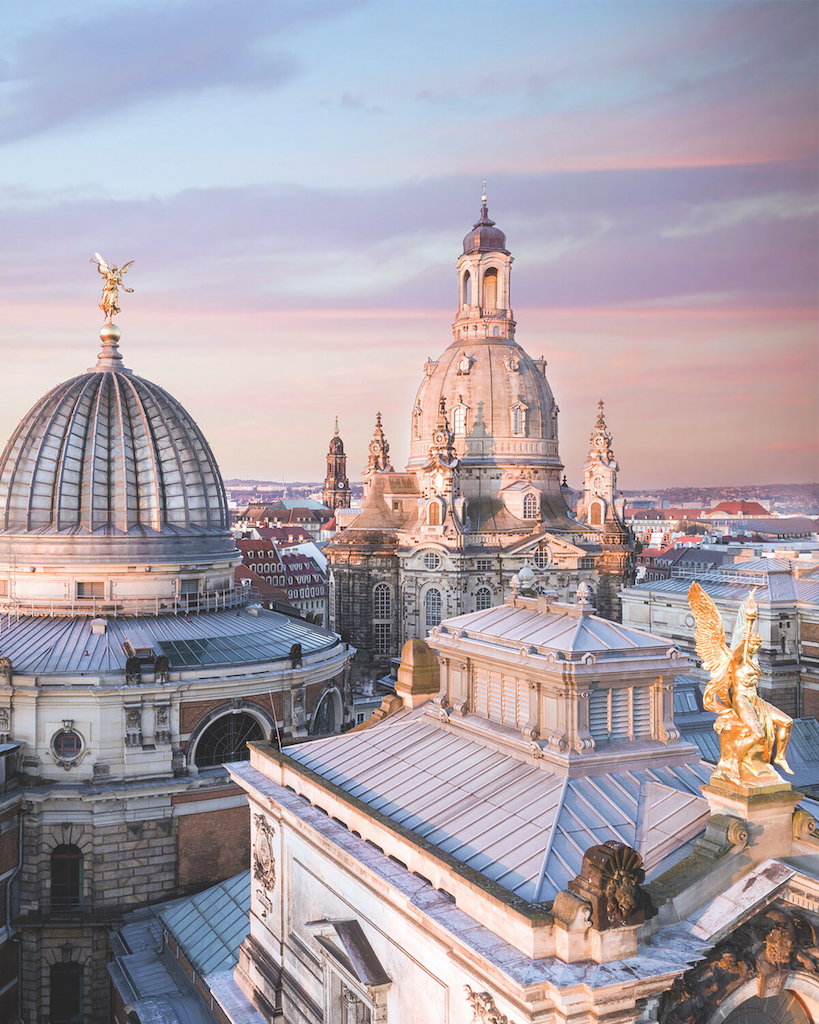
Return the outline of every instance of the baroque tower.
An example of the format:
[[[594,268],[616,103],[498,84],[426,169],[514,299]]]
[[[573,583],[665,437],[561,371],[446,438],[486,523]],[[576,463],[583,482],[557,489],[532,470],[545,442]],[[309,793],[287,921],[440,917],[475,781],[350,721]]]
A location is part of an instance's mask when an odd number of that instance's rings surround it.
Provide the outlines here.
[[[336,417],[334,435],[330,442],[327,457],[327,468],[322,495],[322,501],[329,509],[346,508],[350,507],[350,489],[346,469],[347,458],[344,449],[343,442],[339,435],[338,424],[338,417]]]
[[[577,520],[596,526],[602,526],[606,520],[609,509],[615,509],[616,477],[619,466],[612,451],[612,437],[607,427],[604,416],[604,404],[602,400],[598,404],[598,417],[590,438],[589,454],[583,468],[584,478],[583,494],[577,509]]]

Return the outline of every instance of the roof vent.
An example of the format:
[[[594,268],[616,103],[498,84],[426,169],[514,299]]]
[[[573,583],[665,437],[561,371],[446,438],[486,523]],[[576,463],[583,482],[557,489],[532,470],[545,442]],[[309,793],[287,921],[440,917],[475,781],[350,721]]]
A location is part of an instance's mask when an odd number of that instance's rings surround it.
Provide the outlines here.
[[[99,635],[105,635],[107,628],[107,624],[105,618],[96,618],[91,620],[91,626],[92,634]]]

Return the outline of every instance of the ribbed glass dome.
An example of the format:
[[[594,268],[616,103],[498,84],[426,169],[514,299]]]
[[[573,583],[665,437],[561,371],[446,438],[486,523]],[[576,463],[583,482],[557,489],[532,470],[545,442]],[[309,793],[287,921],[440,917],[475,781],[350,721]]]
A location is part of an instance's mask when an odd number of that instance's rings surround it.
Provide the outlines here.
[[[166,391],[123,368],[116,346],[120,331],[110,324],[102,332],[104,347],[96,368],[55,387],[34,406],[15,430],[0,461],[0,532],[66,532],[86,534],[171,533],[228,530],[229,520],[225,491],[216,461],[201,431],[180,404]]]

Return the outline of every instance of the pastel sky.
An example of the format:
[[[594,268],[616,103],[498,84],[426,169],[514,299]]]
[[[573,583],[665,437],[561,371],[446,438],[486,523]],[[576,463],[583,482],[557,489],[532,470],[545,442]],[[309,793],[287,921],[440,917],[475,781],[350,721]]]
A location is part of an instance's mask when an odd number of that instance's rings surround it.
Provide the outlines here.
[[[570,482],[577,487],[599,397],[604,399],[625,488],[809,481],[819,479],[817,155],[819,151],[819,5],[811,1],[573,0],[413,0],[39,0],[0,8],[0,350],[4,383],[0,440],[46,389],[94,364],[99,345],[99,276],[87,260],[96,249],[110,262],[134,261],[119,318],[125,364],[174,393],[203,427],[226,477],[320,479],[336,413],[348,451],[350,478],[359,479],[376,412],[381,409],[396,468],[406,461],[412,403],[425,360],[448,347],[456,302],[454,265],[464,235],[479,213],[481,182],[487,178],[490,209],[516,259],[511,287],[520,343],[535,357],[544,355],[561,412],[561,452]]]

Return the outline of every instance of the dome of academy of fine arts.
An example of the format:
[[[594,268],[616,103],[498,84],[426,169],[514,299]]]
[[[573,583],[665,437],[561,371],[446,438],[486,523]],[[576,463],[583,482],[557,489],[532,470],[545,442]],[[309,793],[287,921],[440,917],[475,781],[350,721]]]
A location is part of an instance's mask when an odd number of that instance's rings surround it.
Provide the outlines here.
[[[103,345],[95,366],[49,391],[18,424],[0,460],[0,606],[32,614],[69,614],[92,601],[99,612],[163,613],[195,600],[216,608],[229,606],[234,599],[233,568],[241,561],[230,532],[226,495],[217,463],[200,429],[175,397],[124,367],[118,347],[120,332],[116,325],[106,323],[100,334]]]

